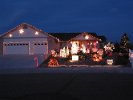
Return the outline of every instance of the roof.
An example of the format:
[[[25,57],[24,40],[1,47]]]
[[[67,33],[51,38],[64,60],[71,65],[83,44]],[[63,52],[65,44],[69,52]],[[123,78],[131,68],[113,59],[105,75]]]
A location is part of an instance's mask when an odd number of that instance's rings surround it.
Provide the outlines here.
[[[74,33],[47,33],[57,38],[61,41],[67,41],[79,35],[80,34],[84,33],[82,32],[78,32]],[[96,33],[94,33],[84,32],[86,33],[93,36],[94,37],[98,38],[99,39]]]
[[[107,38],[103,35],[97,37],[103,41],[100,42],[106,42],[107,40]]]
[[[12,29],[5,33],[0,36],[1,37],[3,37],[7,35],[16,30],[20,27],[24,27],[22,28],[25,29],[29,27],[35,30],[44,34],[46,34],[51,37],[56,39],[58,39],[49,34],[45,32],[40,29],[37,28],[32,25],[25,23],[21,23],[21,24]]]

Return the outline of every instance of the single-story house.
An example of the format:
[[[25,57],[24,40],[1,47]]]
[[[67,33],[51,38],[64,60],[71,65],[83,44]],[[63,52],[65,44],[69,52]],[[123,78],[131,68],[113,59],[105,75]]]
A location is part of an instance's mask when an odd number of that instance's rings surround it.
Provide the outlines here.
[[[44,32],[41,30],[33,26],[26,23],[23,23],[19,25],[12,29],[0,36],[0,54],[4,55],[17,54],[35,55],[36,54],[49,54],[51,50],[58,50],[58,51],[64,47],[67,47],[71,49],[74,48],[75,50],[75,48],[84,50],[84,52],[88,52],[89,50],[94,48],[98,48],[99,44],[102,40],[100,36],[96,36],[98,35],[94,33],[83,32],[81,33],[48,33]]]

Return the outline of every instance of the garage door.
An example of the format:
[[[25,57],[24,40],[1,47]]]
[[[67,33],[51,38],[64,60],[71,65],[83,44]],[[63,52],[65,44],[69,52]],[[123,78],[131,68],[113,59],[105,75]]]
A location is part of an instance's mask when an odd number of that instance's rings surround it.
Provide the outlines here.
[[[14,43],[4,43],[4,49],[3,52],[4,50],[4,55],[13,54],[29,54],[29,43],[18,43],[12,42]]]
[[[47,42],[34,42],[33,45],[34,46],[33,48],[34,50],[33,49],[34,54],[47,54],[48,52],[48,46]]]

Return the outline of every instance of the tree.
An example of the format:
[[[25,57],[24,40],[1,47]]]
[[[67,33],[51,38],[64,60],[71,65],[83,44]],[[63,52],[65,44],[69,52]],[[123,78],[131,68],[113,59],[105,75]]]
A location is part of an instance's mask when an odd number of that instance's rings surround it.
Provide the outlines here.
[[[129,39],[127,35],[127,33],[124,33],[121,38],[120,45],[121,48],[126,49],[128,48]]]

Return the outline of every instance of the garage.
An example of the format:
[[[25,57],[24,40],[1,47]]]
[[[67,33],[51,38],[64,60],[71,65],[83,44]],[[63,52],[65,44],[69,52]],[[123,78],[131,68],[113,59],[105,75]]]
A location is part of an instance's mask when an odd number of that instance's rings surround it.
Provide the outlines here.
[[[34,54],[47,54],[48,52],[48,43],[46,42],[34,42],[33,45],[33,50]]]
[[[29,54],[29,43],[21,43],[17,42],[14,42],[10,43],[3,43],[3,47],[4,51],[3,49],[4,53],[3,51],[4,55],[13,54]]]

